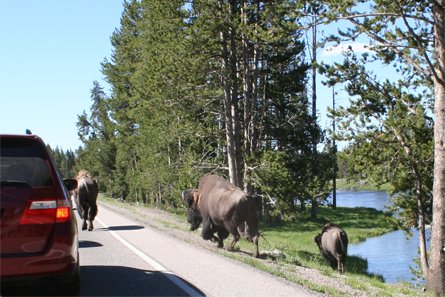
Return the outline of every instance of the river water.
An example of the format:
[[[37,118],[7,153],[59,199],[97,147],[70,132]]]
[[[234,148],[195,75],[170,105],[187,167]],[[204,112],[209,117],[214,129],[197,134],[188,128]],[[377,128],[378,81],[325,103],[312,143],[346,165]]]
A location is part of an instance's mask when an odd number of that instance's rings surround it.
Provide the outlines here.
[[[417,280],[415,276],[410,270],[410,266],[418,270],[418,266],[414,263],[414,259],[418,257],[418,230],[412,229],[413,235],[410,239],[403,231],[399,230],[382,235],[378,237],[369,238],[364,242],[357,244],[350,244],[348,247],[348,255],[355,255],[368,260],[368,272],[381,275],[387,283],[396,283],[402,281],[409,282],[416,285],[422,285],[423,281]],[[383,210],[385,206],[389,204],[389,198],[386,192],[372,191],[337,191],[337,206],[342,207],[368,207]]]

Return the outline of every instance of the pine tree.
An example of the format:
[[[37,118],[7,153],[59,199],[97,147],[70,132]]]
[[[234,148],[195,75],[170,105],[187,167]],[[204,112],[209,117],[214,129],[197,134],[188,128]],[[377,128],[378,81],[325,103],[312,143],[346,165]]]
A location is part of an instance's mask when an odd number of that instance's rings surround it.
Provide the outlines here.
[[[445,241],[445,155],[444,139],[445,131],[445,39],[443,38],[445,30],[445,3],[440,0],[422,1],[392,1],[381,0],[377,1],[351,1],[345,2],[329,1],[330,11],[326,18],[333,20],[343,19],[350,22],[351,27],[342,30],[339,38],[354,40],[363,34],[373,41],[370,46],[380,60],[387,64],[395,64],[405,79],[402,83],[403,87],[409,85],[415,92],[419,92],[416,88],[421,87],[434,91],[434,183],[432,193],[433,206],[432,234],[428,273],[427,278],[428,288],[438,294],[445,294],[445,254],[442,249]],[[388,106],[378,106],[384,108]]]
[[[109,99],[108,105],[109,109],[108,114],[115,124],[115,131],[114,136],[115,142],[115,163],[112,168],[107,169],[112,171],[110,179],[111,181],[110,190],[113,197],[118,197],[125,200],[129,194],[129,188],[128,180],[132,175],[134,171],[134,163],[137,159],[137,155],[135,149],[137,141],[137,131],[138,124],[134,118],[137,113],[137,106],[134,105],[135,88],[131,81],[137,70],[137,66],[141,61],[141,53],[140,49],[141,37],[140,23],[142,11],[141,1],[133,0],[124,3],[124,9],[121,19],[121,27],[114,32],[111,38],[111,43],[114,49],[110,62],[106,58],[102,64],[102,71],[112,88],[112,93]]]
[[[228,177],[231,181],[250,192],[254,191],[254,171],[260,165],[262,152],[277,149],[285,150],[289,160],[298,155],[297,160],[306,160],[298,154],[311,144],[305,137],[318,129],[308,112],[305,88],[307,66],[304,61],[304,45],[298,40],[302,37],[296,26],[292,0],[269,5],[263,1],[144,1],[126,2],[120,28],[112,35],[113,55],[111,61],[104,60],[103,71],[112,88],[112,93],[106,102],[107,114],[114,128],[115,161],[112,170],[112,192],[114,196],[164,205],[176,205],[181,188],[195,187],[199,177],[209,172],[214,172]],[[80,134],[90,135],[94,121],[85,114],[79,117]],[[299,163],[285,163],[295,176],[300,175]]]
[[[94,80],[91,94],[92,104],[90,110],[91,114],[88,116],[85,111],[78,118],[77,126],[79,136],[84,144],[84,148],[78,151],[78,155],[80,162],[76,166],[77,170],[85,169],[90,171],[99,181],[99,186],[101,191],[109,191],[112,181],[112,174],[114,167],[116,155],[116,151],[114,139],[115,131],[115,126],[112,122],[109,116],[109,112],[108,99],[102,88],[98,82]]]

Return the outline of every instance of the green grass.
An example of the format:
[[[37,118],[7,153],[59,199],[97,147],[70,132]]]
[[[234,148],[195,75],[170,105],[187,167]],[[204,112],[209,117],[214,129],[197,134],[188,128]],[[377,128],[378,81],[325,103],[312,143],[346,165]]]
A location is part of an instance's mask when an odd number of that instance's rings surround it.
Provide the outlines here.
[[[332,208],[324,207],[318,209],[318,219],[314,221],[310,219],[310,213],[301,213],[297,222],[286,222],[279,226],[268,226],[261,223],[260,230],[263,237],[261,241],[261,248],[270,251],[277,249],[284,253],[285,257],[285,262],[302,266],[319,268],[325,265],[319,254],[318,248],[314,242],[314,238],[320,231],[323,225],[328,222],[333,222],[340,226],[347,232],[350,244],[357,243],[362,241],[369,237],[382,235],[393,230],[388,223],[389,219],[383,212],[368,208],[346,208],[338,207],[334,210]],[[366,261],[356,257],[350,257],[346,269],[352,272],[366,274]],[[241,245],[243,249],[252,249],[250,242],[242,241]]]
[[[294,222],[284,222],[278,226],[269,226],[264,221],[260,221],[260,231],[262,235],[260,239],[260,252],[277,250],[282,251],[282,256],[272,262],[276,265],[268,265],[264,261],[221,250],[221,254],[297,284],[303,285],[315,291],[325,293],[331,296],[344,296],[345,293],[331,287],[312,282],[294,273],[289,273],[296,265],[316,269],[324,275],[337,277],[337,272],[332,269],[324,262],[314,241],[315,234],[320,233],[322,226],[328,222],[332,222],[340,226],[347,232],[350,244],[361,242],[367,238],[384,234],[393,230],[391,222],[393,219],[382,212],[369,208],[349,208],[337,207],[335,210],[329,207],[319,207],[316,220],[310,220],[310,211],[298,212]],[[367,295],[389,296],[430,296],[425,293],[420,293],[419,289],[415,289],[405,282],[397,285],[384,283],[381,276],[367,273],[367,261],[357,256],[347,256],[345,283]],[[101,195],[99,199],[120,207],[131,209],[136,212],[139,207],[132,203],[124,203]],[[235,248],[248,253],[253,253],[252,243],[242,239]],[[164,226],[174,229],[185,229],[173,222],[161,221]],[[182,220],[186,220],[184,212],[178,209],[173,214]],[[225,247],[229,244],[232,238],[225,239]]]
[[[354,180],[342,179],[337,179],[337,189],[340,190],[353,190],[357,191],[361,190],[365,191],[383,191],[390,192],[394,189],[393,188],[389,183],[387,183],[380,185],[374,183],[367,180],[358,181]]]
[[[347,208],[337,207],[337,209],[323,207],[318,209],[318,220],[311,221],[309,212],[300,214],[296,222],[286,222],[279,226],[268,226],[262,223],[260,227],[261,234],[265,237],[260,240],[260,251],[272,251],[276,248],[283,253],[283,257],[279,258],[278,262],[284,265],[296,265],[320,270],[322,274],[335,276],[337,272],[330,268],[322,258],[314,241],[315,235],[319,233],[323,225],[328,222],[336,223],[347,232],[350,244],[361,242],[367,238],[384,234],[393,230],[390,223],[392,219],[382,212],[369,208]],[[348,256],[346,263],[346,273],[347,283],[355,289],[369,293],[378,291],[379,296],[392,296],[400,294],[408,296],[417,296],[420,292],[406,284],[400,284],[396,286],[384,283],[382,276],[369,274],[367,270],[367,260],[356,256]],[[342,296],[342,293],[328,287],[320,288],[320,284],[312,284],[304,280],[289,279],[283,272],[276,271],[271,273],[297,283],[302,283],[311,289],[327,293],[332,296]],[[240,250],[251,252],[253,248],[251,243],[242,239],[239,244]],[[251,265],[263,270],[260,264],[255,265],[253,260]],[[294,274],[291,278],[295,278]]]

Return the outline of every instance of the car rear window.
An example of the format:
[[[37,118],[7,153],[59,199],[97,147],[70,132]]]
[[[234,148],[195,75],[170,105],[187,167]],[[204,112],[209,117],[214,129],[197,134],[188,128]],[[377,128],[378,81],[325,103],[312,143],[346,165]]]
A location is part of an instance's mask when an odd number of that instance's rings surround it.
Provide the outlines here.
[[[46,160],[46,156],[40,143],[32,139],[22,138],[2,138],[0,142],[1,146],[0,155],[0,179],[2,184],[13,183],[25,183],[32,187],[37,187],[52,186],[53,184],[50,172]]]

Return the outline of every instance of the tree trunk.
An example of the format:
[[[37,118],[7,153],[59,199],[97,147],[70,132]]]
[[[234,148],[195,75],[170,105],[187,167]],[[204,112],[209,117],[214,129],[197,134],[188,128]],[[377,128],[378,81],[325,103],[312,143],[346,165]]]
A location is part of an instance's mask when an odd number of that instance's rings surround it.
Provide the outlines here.
[[[418,198],[419,218],[419,243],[420,257],[420,261],[422,272],[424,277],[427,277],[428,273],[428,267],[427,252],[426,245],[425,224],[425,213],[424,208],[423,197],[419,197],[421,198]]]
[[[433,78],[434,84],[435,96],[434,117],[435,115],[434,136],[434,173],[433,196],[433,209],[432,232],[430,255],[430,263],[427,281],[427,288],[439,295],[445,295],[445,0],[435,0],[433,3],[433,10],[435,22],[435,35],[436,74]]]
[[[314,196],[311,201],[311,218],[312,220],[316,220],[317,218],[317,206],[318,208],[317,198]]]
[[[249,47],[247,38],[245,34],[242,34],[243,63],[243,87],[244,109],[244,120],[243,124],[244,136],[244,152],[245,156],[244,161],[244,190],[248,193],[252,193],[251,175],[251,171],[249,168],[248,160],[252,153],[251,141],[252,137],[252,100],[252,95],[251,76],[249,64]],[[244,0],[242,6],[241,21],[247,28],[248,24],[246,11],[248,10],[247,4]]]
[[[312,103],[312,115],[314,122],[314,126],[312,129],[312,160],[311,164],[312,168],[312,180],[319,174],[318,166],[319,166],[317,159],[318,159],[317,145],[316,132],[315,126],[317,122],[316,120],[317,114],[317,92],[316,83],[317,71],[316,67],[317,59],[317,31],[316,18],[315,15],[312,19],[312,31],[311,54],[312,72],[311,77],[312,75]],[[311,194],[315,196],[312,197],[311,210],[311,219],[315,220],[317,217],[317,204],[318,204],[316,195],[315,191]],[[317,13],[316,8],[313,13],[315,14]]]
[[[227,149],[227,153],[229,172],[229,178],[230,182],[239,187],[241,180],[240,175],[240,161],[241,155],[239,135],[239,121],[237,118],[237,100],[238,94],[236,80],[236,54],[235,35],[234,28],[228,28],[229,32],[228,33],[224,27],[220,32],[221,50],[222,74],[222,80],[224,91],[224,106]],[[229,19],[232,12],[232,7],[227,11],[225,12],[223,3],[221,1],[221,9],[222,17]]]
[[[227,149],[227,153],[229,172],[229,179],[232,184],[236,177],[236,163],[235,142],[233,130],[233,124],[231,102],[231,92],[230,79],[228,73],[228,66],[229,62],[227,46],[227,38],[225,32],[221,31],[220,33],[221,43],[221,51],[222,69],[222,80],[224,91],[224,99],[223,101],[224,105],[225,125],[226,133]]]
[[[236,30],[234,26],[229,29],[230,45],[230,64],[231,70],[230,69],[231,86],[231,107],[233,130],[235,161],[235,167],[233,170],[233,179],[232,183],[241,188],[243,187],[241,170],[243,165],[242,156],[242,148],[240,136],[241,132],[241,126],[240,119],[238,116],[239,93],[238,88],[238,76],[237,78],[238,70],[237,57],[236,34]],[[232,11],[231,13],[233,16],[236,12],[236,4],[232,0],[231,7]]]
[[[392,126],[391,128],[394,134],[403,148],[410,165],[411,169],[414,173],[415,181],[415,190],[417,202],[417,210],[418,218],[417,223],[419,231],[419,240],[420,260],[422,272],[424,277],[426,278],[428,274],[428,263],[426,247],[425,224],[425,212],[424,195],[422,183],[422,176],[419,172],[417,164],[416,156],[412,152],[411,148],[406,140],[409,137],[406,135],[402,136],[402,133],[396,127]]]
[[[252,64],[253,69],[252,70],[253,75],[252,80],[252,121],[250,127],[252,131],[251,140],[251,144],[250,145],[253,152],[257,152],[258,144],[259,140],[262,129],[260,112],[258,108],[261,100],[258,88],[260,80],[261,80],[260,76],[259,65],[260,64],[259,57],[259,45],[255,42],[252,47],[252,55],[253,59]],[[255,22],[260,24],[260,17],[259,17],[261,9],[259,0],[256,0],[256,9],[257,13],[255,17]],[[255,31],[254,36],[258,35],[257,28],[259,27],[255,25]]]

